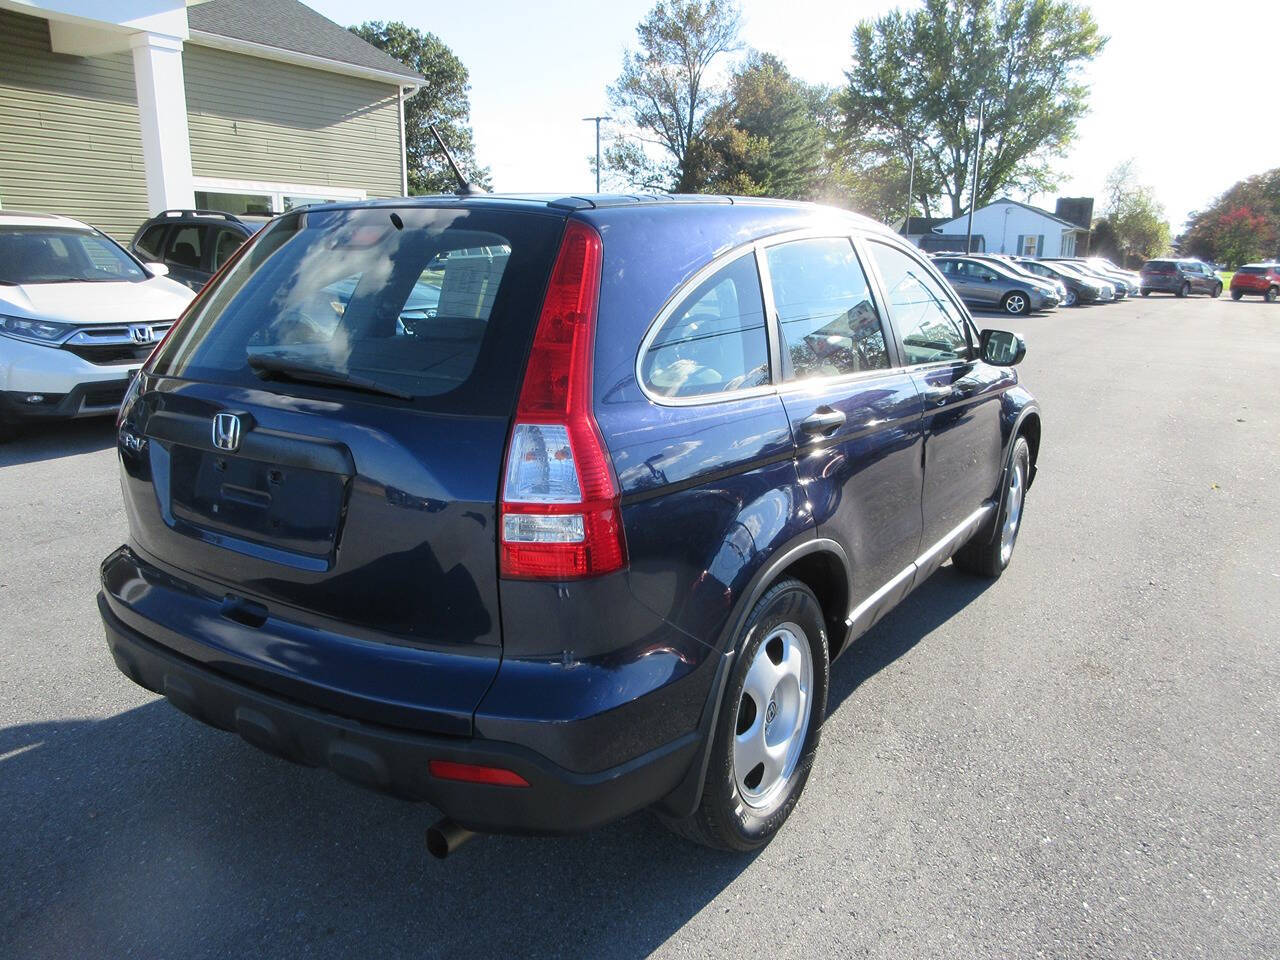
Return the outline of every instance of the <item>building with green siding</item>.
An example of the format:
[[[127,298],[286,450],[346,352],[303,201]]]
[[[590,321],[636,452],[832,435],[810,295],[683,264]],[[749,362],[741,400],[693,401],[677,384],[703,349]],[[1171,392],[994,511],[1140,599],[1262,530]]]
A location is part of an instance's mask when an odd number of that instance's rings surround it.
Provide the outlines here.
[[[121,0],[0,0],[0,208],[58,213],[88,222],[125,241],[147,217],[164,209],[211,208],[236,213],[268,213],[315,201],[403,195],[407,190],[403,121],[404,100],[417,92],[424,78],[296,0]]]

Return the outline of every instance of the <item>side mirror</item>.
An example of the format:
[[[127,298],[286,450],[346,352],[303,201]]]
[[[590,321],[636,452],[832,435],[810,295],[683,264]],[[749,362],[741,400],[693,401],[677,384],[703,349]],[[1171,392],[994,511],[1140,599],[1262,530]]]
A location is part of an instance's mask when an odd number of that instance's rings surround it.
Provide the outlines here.
[[[980,333],[979,352],[983,361],[994,366],[1012,366],[1021,362],[1025,356],[1026,350],[1025,342],[1020,335],[1006,331],[986,329]]]
[[[170,272],[166,264],[158,262],[146,262],[144,265],[148,272],[155,276],[168,276]]]

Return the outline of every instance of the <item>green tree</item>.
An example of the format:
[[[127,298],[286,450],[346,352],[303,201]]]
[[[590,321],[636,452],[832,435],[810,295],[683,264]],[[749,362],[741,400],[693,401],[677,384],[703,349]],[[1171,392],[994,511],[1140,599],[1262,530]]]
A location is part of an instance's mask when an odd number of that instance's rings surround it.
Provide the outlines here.
[[[980,104],[985,113],[977,196],[979,207],[1005,191],[1039,192],[1056,184],[1051,162],[1062,155],[1075,136],[1077,123],[1087,110],[1088,87],[1081,81],[1081,69],[1100,53],[1107,42],[1089,11],[1062,0],[927,0],[920,10],[891,12],[878,19],[859,22],[853,34],[854,57],[843,96],[844,121],[851,138],[881,157],[914,155],[921,190],[935,189],[949,201],[952,217],[967,210],[972,163],[977,146],[976,119]]]
[[[1274,249],[1276,241],[1275,231],[1267,217],[1246,207],[1240,207],[1220,215],[1217,225],[1216,258],[1225,262],[1229,268],[1262,258],[1265,250]]]
[[[447,45],[434,35],[398,22],[371,21],[349,29],[358,36],[422,75],[426,80],[418,93],[404,102],[404,117],[409,193],[414,194],[454,192],[457,182],[427,126],[434,122],[464,173],[471,182],[487,188],[491,186],[489,169],[478,166],[470,122],[469,71]]]
[[[1214,200],[1205,210],[1190,214],[1186,233],[1179,239],[1179,251],[1184,254],[1237,263],[1242,261],[1229,255],[1229,246],[1238,254],[1242,218],[1229,216],[1242,209],[1260,219],[1255,225],[1258,233],[1258,258],[1280,257],[1280,167],[1239,181]]]
[[[702,135],[696,140],[687,165],[692,186],[712,192],[779,197],[791,199],[810,199],[816,194],[824,166],[825,135],[818,116],[826,101],[826,93],[792,77],[781,60],[770,54],[752,53],[731,77],[725,97],[707,115]]]
[[[635,129],[635,139],[619,133],[605,151],[603,162],[606,170],[635,186],[648,189],[673,189],[683,192],[692,191],[705,174],[689,162],[691,151],[696,158],[704,155],[698,141],[715,94],[706,81],[706,72],[719,56],[738,50],[739,12],[731,0],[660,0],[637,26],[638,50],[626,52],[622,71],[608,92],[614,115]]]
[[[1105,186],[1105,202],[1102,219],[1094,226],[1093,251],[1100,254],[1107,250],[1120,262],[1150,259],[1167,253],[1170,248],[1170,228],[1162,208],[1150,187],[1138,183],[1133,160],[1127,160],[1116,166],[1108,176]]]

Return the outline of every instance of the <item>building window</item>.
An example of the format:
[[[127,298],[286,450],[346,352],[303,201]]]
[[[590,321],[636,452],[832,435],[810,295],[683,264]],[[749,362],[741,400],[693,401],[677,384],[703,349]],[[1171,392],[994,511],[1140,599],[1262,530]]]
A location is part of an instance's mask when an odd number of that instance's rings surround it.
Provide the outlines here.
[[[196,206],[200,209],[215,210],[237,215],[260,216],[276,215],[307,204],[366,199],[368,193],[361,189],[248,181],[234,181],[195,177],[194,181]]]

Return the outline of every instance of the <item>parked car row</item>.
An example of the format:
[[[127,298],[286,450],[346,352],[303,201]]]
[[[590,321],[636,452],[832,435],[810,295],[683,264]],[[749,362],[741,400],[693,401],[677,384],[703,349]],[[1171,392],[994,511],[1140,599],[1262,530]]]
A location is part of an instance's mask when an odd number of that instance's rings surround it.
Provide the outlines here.
[[[1146,297],[1155,292],[1165,292],[1181,298],[1202,293],[1215,298],[1223,293],[1224,283],[1213,267],[1195,259],[1157,259],[1146,262],[1138,274],[1124,269],[1104,258],[1034,258],[997,254],[937,253],[931,258],[969,307],[1020,314],[1052,309],[1060,304],[1067,307],[1120,300],[1139,295]],[[1272,303],[1280,299],[1280,263],[1260,263],[1241,266],[1231,280],[1231,296],[1236,301],[1247,295],[1259,296]]]

